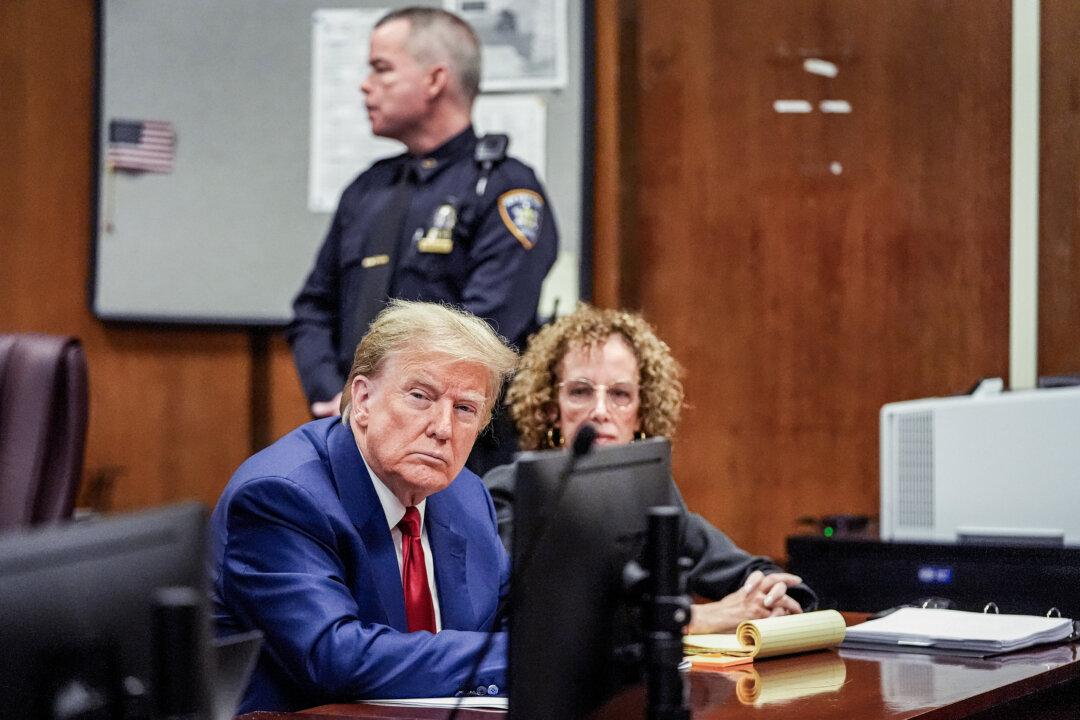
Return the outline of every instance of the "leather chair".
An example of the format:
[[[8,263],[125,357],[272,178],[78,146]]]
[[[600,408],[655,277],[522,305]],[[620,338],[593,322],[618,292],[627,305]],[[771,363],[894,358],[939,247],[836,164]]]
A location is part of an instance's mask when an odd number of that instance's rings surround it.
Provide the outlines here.
[[[0,334],[0,530],[71,517],[82,474],[88,411],[86,354],[75,338],[26,333],[22,334]]]

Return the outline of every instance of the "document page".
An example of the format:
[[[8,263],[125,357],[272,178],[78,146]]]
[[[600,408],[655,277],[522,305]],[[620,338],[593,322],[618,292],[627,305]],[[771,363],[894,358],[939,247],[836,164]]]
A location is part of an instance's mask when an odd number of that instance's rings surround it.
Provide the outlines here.
[[[847,634],[848,640],[867,643],[1004,652],[1040,643],[1067,639],[1072,633],[1071,619],[1024,615],[989,614],[940,609],[902,608],[886,616],[852,627]]]
[[[386,699],[364,701],[367,703],[388,706],[411,707],[428,707],[446,709],[452,709],[456,707],[472,710],[499,710],[504,711],[508,709],[508,698],[504,696],[466,696],[464,697],[420,698]]]

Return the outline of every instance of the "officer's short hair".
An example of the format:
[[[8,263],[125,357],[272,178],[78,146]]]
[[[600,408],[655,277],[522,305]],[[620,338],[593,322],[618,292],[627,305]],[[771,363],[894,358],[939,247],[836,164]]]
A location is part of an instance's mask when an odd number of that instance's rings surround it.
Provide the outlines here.
[[[469,313],[444,304],[394,299],[374,319],[367,333],[356,348],[351,368],[341,397],[341,413],[343,422],[348,422],[351,399],[351,386],[356,375],[377,377],[389,358],[398,354],[410,356],[438,355],[453,361],[476,363],[488,371],[488,390],[482,415],[482,426],[487,424],[504,380],[511,374],[516,364],[517,354],[486,322]]]
[[[460,86],[467,99],[471,102],[479,95],[481,72],[481,55],[479,39],[471,26],[457,15],[439,8],[411,6],[389,12],[376,23],[376,28],[395,20],[408,20],[410,27],[406,47],[413,57],[424,64],[446,60],[456,75]]]

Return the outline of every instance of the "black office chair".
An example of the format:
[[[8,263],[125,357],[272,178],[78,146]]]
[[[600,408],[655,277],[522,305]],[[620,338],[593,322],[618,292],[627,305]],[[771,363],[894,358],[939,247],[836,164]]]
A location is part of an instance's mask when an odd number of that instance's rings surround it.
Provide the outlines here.
[[[69,518],[72,513],[82,474],[88,413],[87,370],[85,354],[78,340],[74,338],[27,333],[23,334],[0,334],[0,530]]]

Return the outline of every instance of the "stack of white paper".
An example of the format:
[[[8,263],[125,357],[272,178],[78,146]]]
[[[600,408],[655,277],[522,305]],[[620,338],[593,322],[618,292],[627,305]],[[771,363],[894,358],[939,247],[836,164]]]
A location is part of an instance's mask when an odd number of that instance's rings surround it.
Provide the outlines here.
[[[862,646],[868,644],[903,647],[924,647],[934,649],[971,651],[986,654],[1002,653],[1042,643],[1064,640],[1071,635],[1073,627],[1070,619],[1023,615],[988,614],[939,609],[902,608],[887,616],[848,628],[845,641]]]
[[[479,711],[506,711],[508,707],[508,698],[504,696],[466,696],[458,697],[416,698],[365,700],[364,702],[370,704],[405,707],[424,707],[446,709],[453,709],[458,708]]]

